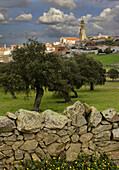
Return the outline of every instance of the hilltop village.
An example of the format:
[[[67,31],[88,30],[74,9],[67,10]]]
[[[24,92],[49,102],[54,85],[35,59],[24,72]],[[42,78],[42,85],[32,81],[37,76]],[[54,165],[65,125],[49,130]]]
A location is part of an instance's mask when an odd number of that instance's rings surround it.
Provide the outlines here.
[[[57,53],[61,55],[67,55],[69,58],[74,52],[77,53],[83,53],[100,54],[119,53],[119,36],[102,35],[100,32],[98,36],[90,37],[86,37],[85,24],[83,17],[81,21],[80,28],[79,37],[61,37],[60,40],[52,43],[45,43],[46,49],[46,53]],[[14,49],[14,48],[18,47],[20,48],[24,46],[22,45],[12,45],[9,47],[8,48],[5,44],[4,46],[0,47],[0,62],[9,62],[12,60],[11,53]]]

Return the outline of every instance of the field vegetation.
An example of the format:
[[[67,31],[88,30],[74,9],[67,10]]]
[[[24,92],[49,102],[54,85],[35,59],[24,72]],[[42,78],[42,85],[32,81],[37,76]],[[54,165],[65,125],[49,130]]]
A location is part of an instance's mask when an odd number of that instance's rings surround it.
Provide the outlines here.
[[[71,103],[65,103],[64,100],[65,99],[59,98],[58,99],[56,95],[53,95],[53,92],[45,91],[41,104],[40,111],[41,112],[47,109],[50,109],[59,113],[62,113],[64,109],[68,106],[73,104],[74,102],[78,100],[82,102],[82,103],[86,103],[90,105],[90,106],[94,106],[100,111],[110,108],[115,108],[118,113],[119,111],[119,107],[118,103],[119,99],[119,82],[106,82],[105,85],[101,86],[100,85],[96,86],[94,91],[90,91],[89,86],[83,86],[81,89],[77,90],[79,98],[72,98],[71,97],[72,101]],[[5,115],[7,111],[15,113],[18,110],[22,108],[24,109],[31,110],[33,109],[33,102],[35,98],[35,93],[33,90],[29,95],[29,97],[25,97],[27,96],[23,93],[18,93],[16,94],[17,98],[16,99],[12,99],[10,92],[5,95],[3,90],[1,88],[0,93],[0,115]],[[73,97],[74,94],[72,93],[69,94]]]

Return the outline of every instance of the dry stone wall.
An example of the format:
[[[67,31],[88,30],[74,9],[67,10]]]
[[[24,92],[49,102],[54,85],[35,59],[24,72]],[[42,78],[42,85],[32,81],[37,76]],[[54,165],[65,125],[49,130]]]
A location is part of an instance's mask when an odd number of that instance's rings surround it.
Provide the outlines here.
[[[16,164],[21,160],[25,160],[34,158],[38,160],[43,160],[51,157],[55,155],[59,156],[66,154],[67,161],[72,161],[76,159],[77,155],[86,154],[94,154],[94,152],[99,156],[101,152],[110,153],[110,157],[119,164],[119,114],[113,109],[108,109],[102,112],[98,111],[95,107],[91,107],[87,104],[82,104],[79,100],[71,106],[67,107],[64,111],[62,115],[50,110],[46,110],[40,114],[37,112],[20,109],[15,114],[7,112],[6,116],[0,116],[0,169],[6,168],[11,169],[10,165],[12,161]]]

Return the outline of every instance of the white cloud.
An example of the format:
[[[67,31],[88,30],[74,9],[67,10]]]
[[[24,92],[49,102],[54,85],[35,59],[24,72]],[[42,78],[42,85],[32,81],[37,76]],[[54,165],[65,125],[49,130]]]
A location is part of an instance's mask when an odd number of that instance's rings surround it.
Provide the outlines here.
[[[0,14],[0,20],[5,20],[5,18],[3,14],[1,12]]]
[[[3,38],[3,36],[4,35],[0,34],[0,38]]]
[[[51,9],[47,12],[49,13],[43,13],[43,16],[40,16],[36,23],[38,24],[39,23],[46,24],[50,25],[48,24],[58,24],[62,23],[69,24],[69,23],[74,25],[77,24],[78,21],[75,17],[73,13],[68,14],[70,15],[66,14],[63,14],[65,13],[59,10],[60,9],[50,8]]]
[[[32,20],[32,14],[21,14],[21,15],[15,18],[15,21],[23,22],[27,22]]]
[[[4,21],[1,23],[6,25],[11,23],[8,21]]]
[[[72,9],[76,8],[76,4],[75,4],[74,0],[44,0],[45,2],[53,5],[56,7],[64,9],[72,10]]]

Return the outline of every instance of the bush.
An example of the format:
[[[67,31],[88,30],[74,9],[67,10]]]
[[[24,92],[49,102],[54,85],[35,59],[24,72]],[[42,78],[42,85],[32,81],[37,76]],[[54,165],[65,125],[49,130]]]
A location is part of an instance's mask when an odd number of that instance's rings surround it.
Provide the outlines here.
[[[57,156],[52,157],[52,159],[47,160],[43,161],[37,160],[35,159],[24,162],[22,159],[20,162],[20,170],[22,169],[25,170],[64,170],[62,169],[67,170],[100,170],[119,170],[119,167],[105,154],[101,153],[100,156],[99,160],[97,156],[98,155],[86,155],[78,156],[77,160],[71,162],[67,162],[64,156],[63,158],[60,157],[55,157]],[[14,164],[14,169],[18,169],[15,166]]]

